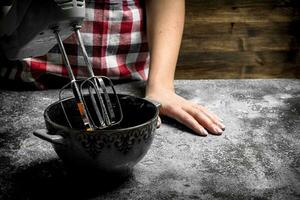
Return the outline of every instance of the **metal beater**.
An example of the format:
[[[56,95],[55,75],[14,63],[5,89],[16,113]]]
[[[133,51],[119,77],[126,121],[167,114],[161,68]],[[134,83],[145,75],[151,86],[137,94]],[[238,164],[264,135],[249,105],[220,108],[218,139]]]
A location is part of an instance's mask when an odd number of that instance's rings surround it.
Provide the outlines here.
[[[72,124],[67,112],[62,102],[64,99],[62,94],[66,88],[71,87],[73,93],[75,98],[78,110],[84,126],[84,130],[88,131],[92,131],[96,129],[101,129],[113,126],[118,124],[123,120],[123,115],[120,103],[112,82],[110,79],[104,76],[95,76],[93,71],[92,66],[88,58],[88,55],[83,42],[80,31],[81,26],[75,26],[74,29],[75,34],[88,70],[89,76],[88,78],[80,81],[76,79],[74,75],[68,58],[61,38],[59,34],[59,29],[54,29],[54,33],[56,37],[64,62],[67,68],[68,74],[71,80],[71,82],[62,88],[59,93],[59,99],[61,103],[64,114],[69,125],[72,129]],[[112,92],[110,95],[108,94],[107,87],[110,87]],[[86,101],[88,97],[91,104]],[[114,104],[113,106],[112,99],[114,99]]]

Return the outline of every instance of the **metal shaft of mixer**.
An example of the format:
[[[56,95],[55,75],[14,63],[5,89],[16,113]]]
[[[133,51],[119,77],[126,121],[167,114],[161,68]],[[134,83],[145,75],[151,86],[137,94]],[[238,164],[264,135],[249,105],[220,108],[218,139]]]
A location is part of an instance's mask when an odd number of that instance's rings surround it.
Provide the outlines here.
[[[92,131],[93,129],[93,127],[89,118],[87,114],[87,112],[84,105],[82,96],[80,92],[79,86],[78,86],[74,75],[68,58],[66,52],[61,38],[59,34],[59,30],[55,29],[54,32],[55,35],[63,58],[64,63],[67,68],[68,74],[71,80],[71,85],[76,101],[77,106],[86,131]]]
[[[100,91],[100,87],[103,94],[106,103],[105,105],[102,99],[101,94],[99,95],[98,96],[100,102],[100,106],[102,111],[105,122],[108,125],[110,125],[115,117],[115,113],[114,112],[113,107],[108,94],[106,88],[105,84],[102,78],[99,78],[95,77],[92,67],[92,65],[90,61],[89,60],[88,55],[81,36],[80,29],[82,27],[78,26],[75,26],[74,29],[80,48],[87,67],[89,75],[93,78],[92,80],[95,87],[96,91]],[[93,103],[93,99],[92,97],[92,101]]]

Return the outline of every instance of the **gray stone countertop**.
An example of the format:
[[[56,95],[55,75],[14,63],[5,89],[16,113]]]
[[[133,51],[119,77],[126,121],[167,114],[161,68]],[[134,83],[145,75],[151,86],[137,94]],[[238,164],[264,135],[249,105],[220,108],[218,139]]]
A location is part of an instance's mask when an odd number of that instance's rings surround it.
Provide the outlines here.
[[[40,91],[24,91],[20,92],[0,90],[0,199],[153,199],[300,199],[300,80],[219,80],[175,81],[177,93],[190,100],[206,106],[222,118],[227,129],[222,136],[216,136],[200,137],[192,133],[186,128],[170,119],[164,118],[161,128],[157,129],[153,143],[147,155],[135,166],[133,174],[127,179],[117,183],[107,184],[97,180],[92,183],[87,180],[80,182],[74,182],[55,153],[50,144],[35,137],[32,133],[35,129],[44,128],[43,111],[51,103],[58,99],[58,90]],[[118,92],[142,96],[144,88],[144,83],[135,82],[116,86]]]

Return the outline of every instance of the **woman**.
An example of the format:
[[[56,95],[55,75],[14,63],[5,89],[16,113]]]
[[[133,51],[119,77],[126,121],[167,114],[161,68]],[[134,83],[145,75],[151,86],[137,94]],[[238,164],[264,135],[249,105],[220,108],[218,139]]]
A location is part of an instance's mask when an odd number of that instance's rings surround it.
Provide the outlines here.
[[[81,30],[95,73],[108,76],[113,79],[140,79],[147,80],[146,92],[145,97],[161,102],[160,114],[173,118],[190,128],[199,135],[204,136],[208,134],[207,129],[210,133],[220,135],[225,128],[220,119],[201,105],[194,104],[179,96],[175,92],[173,83],[176,64],[180,46],[184,23],[184,15],[185,11],[184,0],[178,0],[174,1],[166,0],[147,0],[143,1],[133,0],[97,0],[86,2],[86,14],[87,18]],[[62,76],[67,76],[66,71],[63,66],[61,55],[57,47],[54,47],[47,55],[37,58],[24,59],[20,64],[19,62],[12,67],[2,69],[0,74],[11,79],[21,79],[28,82],[33,82],[40,88],[45,88],[50,83],[46,81],[44,74],[51,73],[58,74]],[[86,75],[83,59],[78,52],[78,48],[74,36],[72,36],[64,41],[68,55],[76,75],[79,77]]]

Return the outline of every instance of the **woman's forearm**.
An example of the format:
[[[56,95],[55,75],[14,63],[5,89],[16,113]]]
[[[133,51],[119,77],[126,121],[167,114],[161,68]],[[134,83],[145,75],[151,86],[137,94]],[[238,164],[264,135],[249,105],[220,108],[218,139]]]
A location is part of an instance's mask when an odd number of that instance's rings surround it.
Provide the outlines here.
[[[147,92],[153,88],[158,87],[165,87],[173,90],[173,83],[175,70],[181,41],[184,24],[185,6],[184,0],[147,0],[146,3],[147,29],[147,33],[150,52],[150,67],[148,83],[147,88]]]
[[[148,39],[150,50],[150,68],[148,81],[146,91],[146,96],[161,103],[160,114],[170,117],[185,125],[193,130],[200,135],[205,136],[208,134],[207,130],[213,134],[220,135],[225,128],[218,117],[202,106],[189,101],[175,93],[173,83],[175,70],[183,31],[185,10],[184,0],[146,0],[147,29]]]

